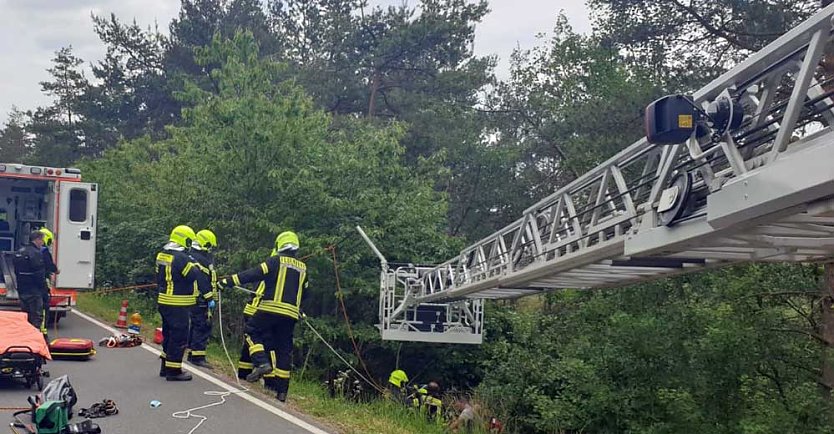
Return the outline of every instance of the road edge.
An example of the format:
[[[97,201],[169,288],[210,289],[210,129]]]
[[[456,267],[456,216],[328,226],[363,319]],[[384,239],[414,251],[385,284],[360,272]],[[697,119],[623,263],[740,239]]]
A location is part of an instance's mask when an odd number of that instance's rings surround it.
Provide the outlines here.
[[[299,427],[306,430],[312,434],[331,434],[273,405],[246,392],[233,393],[239,397]],[[183,364],[189,367],[189,372],[197,376],[230,392],[238,392],[238,388],[185,362]],[[74,308],[71,312],[83,319],[115,335],[123,333],[86,314],[75,309]],[[162,355],[159,350],[147,344],[141,344],[142,348],[157,356]]]

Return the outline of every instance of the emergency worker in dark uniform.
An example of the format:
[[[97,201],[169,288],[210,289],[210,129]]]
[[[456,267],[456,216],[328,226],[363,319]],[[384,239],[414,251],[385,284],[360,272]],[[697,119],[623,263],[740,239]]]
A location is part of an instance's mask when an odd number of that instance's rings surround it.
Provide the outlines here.
[[[189,353],[188,361],[196,366],[209,367],[206,361],[206,350],[212,327],[211,322],[211,312],[215,306],[217,278],[214,266],[214,259],[211,252],[217,245],[216,235],[210,230],[205,229],[196,233],[196,238],[191,247],[191,255],[199,266],[201,271],[209,277],[212,290],[204,295],[200,295],[195,281],[194,288],[194,293],[197,298],[196,304],[192,309],[190,315],[191,324],[188,342]]]
[[[278,400],[284,402],[286,398],[290,379],[290,359],[293,346],[293,334],[295,325],[299,318],[303,318],[301,307],[303,295],[308,285],[306,266],[303,262],[296,258],[299,247],[298,236],[292,232],[283,232],[276,237],[275,254],[254,268],[233,275],[221,281],[221,285],[227,287],[260,281],[255,297],[251,303],[255,308],[254,314],[246,324],[245,337],[254,368],[246,379],[254,383],[267,374],[274,373],[277,378],[274,382]],[[273,347],[276,353],[274,365],[268,352]]]
[[[188,381],[192,378],[190,374],[182,371],[182,361],[187,344],[189,333],[190,312],[196,304],[198,296],[210,301],[212,288],[209,276],[202,271],[192,256],[187,253],[196,236],[193,230],[187,226],[176,226],[170,236],[170,241],[156,257],[158,293],[157,303],[163,324],[163,350],[160,376],[164,376],[169,381]],[[195,283],[200,295],[195,295],[194,290]]]
[[[14,263],[18,295],[20,300],[21,310],[27,313],[28,322],[41,331],[44,324],[43,290],[46,276],[45,267],[41,250],[44,244],[44,234],[36,230],[29,235],[30,243],[23,247],[14,254]]]

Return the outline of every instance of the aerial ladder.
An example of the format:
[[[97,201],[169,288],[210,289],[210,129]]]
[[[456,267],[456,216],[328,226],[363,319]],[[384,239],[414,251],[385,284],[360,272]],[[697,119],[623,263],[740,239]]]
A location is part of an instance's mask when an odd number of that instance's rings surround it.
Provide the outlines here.
[[[515,298],[565,288],[607,288],[735,264],[753,262],[813,262],[834,259],[834,74],[828,74],[822,62],[827,47],[831,50],[834,9],[832,4],[691,95],[672,95],[649,104],[645,119],[647,136],[525,210],[520,219],[462,250],[458,255],[438,265],[390,265],[360,228],[360,232],[381,260],[379,320],[383,340],[478,344],[483,341],[485,300]]]

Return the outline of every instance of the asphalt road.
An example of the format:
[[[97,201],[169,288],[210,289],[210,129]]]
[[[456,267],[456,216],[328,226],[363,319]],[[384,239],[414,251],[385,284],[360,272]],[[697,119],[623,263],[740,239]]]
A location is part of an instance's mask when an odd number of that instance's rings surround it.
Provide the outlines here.
[[[111,349],[97,346],[97,355],[89,361],[51,361],[45,367],[53,378],[67,374],[79,398],[74,412],[104,399],[115,400],[120,414],[94,420],[106,434],[151,433],[155,434],[188,433],[200,422],[200,418],[178,419],[172,417],[172,413],[217,402],[220,397],[203,395],[207,391],[225,391],[237,389],[237,383],[227,383],[196,367],[185,367],[195,376],[191,382],[169,382],[158,376],[159,362],[156,350],[150,347]],[[323,434],[327,432],[302,419],[299,415],[288,413],[278,401],[256,394],[230,394],[224,404],[194,412],[208,418],[193,434],[250,433]],[[60,337],[88,338],[95,342],[112,333],[90,319],[74,313],[61,320],[59,330]],[[0,407],[27,407],[26,398],[36,392],[20,385],[0,384]],[[0,411],[0,426],[11,420],[11,411]],[[163,404],[157,408],[150,408],[149,402],[156,399]],[[76,415],[71,422],[83,420]],[[9,431],[0,428],[0,433]]]

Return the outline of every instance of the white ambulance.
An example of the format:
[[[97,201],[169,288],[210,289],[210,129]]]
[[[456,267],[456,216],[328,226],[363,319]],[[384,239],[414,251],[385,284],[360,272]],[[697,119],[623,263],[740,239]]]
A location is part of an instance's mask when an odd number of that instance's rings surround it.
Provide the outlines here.
[[[13,265],[13,256],[9,254],[28,243],[28,235],[33,231],[46,226],[55,236],[52,246],[52,253],[59,272],[52,280],[52,296],[50,304],[50,323],[64,317],[76,302],[77,289],[93,289],[96,245],[97,184],[81,182],[80,170],[73,168],[60,168],[0,163],[0,259],[0,306],[11,307],[18,304]]]

